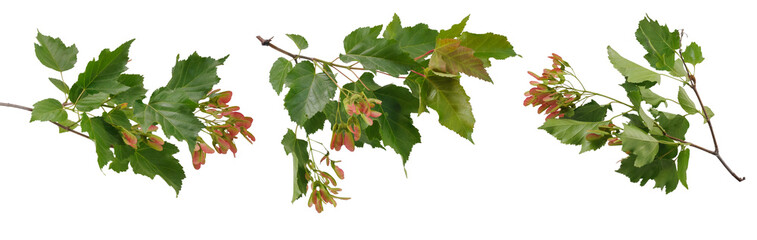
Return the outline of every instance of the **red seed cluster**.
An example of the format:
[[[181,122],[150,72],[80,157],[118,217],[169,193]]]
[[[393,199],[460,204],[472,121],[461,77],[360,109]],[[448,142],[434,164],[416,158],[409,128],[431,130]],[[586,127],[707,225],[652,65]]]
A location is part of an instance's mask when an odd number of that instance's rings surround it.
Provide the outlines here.
[[[524,106],[531,105],[538,108],[537,112],[547,114],[546,119],[563,117],[566,112],[575,106],[575,101],[578,100],[578,94],[572,91],[556,87],[565,82],[565,67],[569,66],[558,54],[553,54],[549,58],[553,60],[552,69],[544,69],[541,76],[529,71],[528,73],[539,81],[529,81],[534,87],[525,93],[526,98],[524,101]]]

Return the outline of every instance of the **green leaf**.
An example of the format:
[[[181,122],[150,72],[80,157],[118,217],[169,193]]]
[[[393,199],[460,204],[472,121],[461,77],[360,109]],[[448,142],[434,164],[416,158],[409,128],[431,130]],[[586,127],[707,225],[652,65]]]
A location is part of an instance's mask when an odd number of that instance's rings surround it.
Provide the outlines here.
[[[401,155],[403,160],[404,165],[409,158],[409,155],[414,145],[421,142],[419,130],[413,124],[410,114],[413,110],[412,108],[418,106],[408,106],[408,98],[409,92],[400,92],[399,87],[388,85],[386,90],[378,91],[377,96],[383,103],[375,107],[383,114],[377,119],[381,127],[381,137],[385,146],[389,146],[393,148],[395,152]]]
[[[158,151],[144,144],[140,143],[137,149],[124,145],[118,145],[114,146],[116,156],[120,161],[127,162],[131,165],[134,173],[143,175],[153,179],[157,175],[161,177],[167,184],[173,188],[178,196],[179,192],[181,188],[183,179],[186,177],[182,167],[177,159],[171,156],[179,152],[178,148],[170,143],[166,142],[163,146],[163,151]]]
[[[39,44],[35,43],[35,52],[38,59],[43,65],[54,70],[61,72],[72,69],[77,60],[78,50],[74,44],[68,47],[58,38],[54,38],[42,34],[38,31],[37,38]]]
[[[322,111],[324,107],[334,95],[337,87],[325,73],[317,73],[312,62],[304,61],[297,64],[287,76],[286,82],[290,89],[284,100],[284,106],[288,111],[292,121],[301,125],[305,123],[307,119]]]
[[[622,142],[622,150],[636,156],[634,163],[634,167],[641,167],[650,163],[653,161],[659,149],[659,142],[642,130],[632,125],[624,124],[624,131],[619,136]]]
[[[223,64],[228,57],[228,55],[217,60],[210,57],[201,57],[195,52],[185,60],[178,61],[177,55],[177,61],[173,69],[171,79],[164,88],[167,90],[173,90],[174,93],[181,93],[193,102],[197,102],[206,96],[220,80],[217,74],[217,67]]]
[[[642,100],[642,96],[638,86],[635,84],[628,82],[624,82],[626,83],[620,84],[624,89],[627,93],[627,96],[631,102],[631,103],[636,109],[640,108],[640,105]]]
[[[118,82],[130,88],[127,89],[127,90],[114,95],[111,98],[113,103],[118,104],[126,103],[133,107],[134,101],[138,101],[146,98],[147,91],[144,87],[143,80],[144,80],[143,76],[134,74],[121,74],[118,79]]]
[[[600,105],[592,99],[591,102],[585,104],[579,107],[574,110],[574,115],[566,119],[572,119],[577,121],[588,122],[599,122],[603,121],[606,116],[607,110],[612,108],[609,104],[605,105]]]
[[[437,38],[440,39],[450,39],[460,37],[466,25],[470,15],[469,15],[464,18],[463,18],[461,22],[457,24],[455,24],[449,29],[445,30],[441,30]]]
[[[126,129],[131,129],[132,125],[129,119],[126,114],[123,110],[121,110],[115,109],[103,114],[103,118],[110,124],[114,126],[117,126]]]
[[[645,68],[631,61],[624,58],[609,46],[607,48],[608,53],[608,57],[615,68],[624,76],[625,76],[627,81],[633,83],[641,83],[647,81],[658,83],[660,82],[660,74],[653,71]]]
[[[682,55],[685,62],[690,63],[694,65],[701,63],[704,59],[702,55],[701,49],[699,45],[694,42],[692,42],[689,46],[688,45]]]
[[[699,112],[696,107],[695,103],[691,100],[686,92],[683,88],[679,86],[678,97],[678,101],[683,109],[685,111],[690,114],[698,113]]]
[[[642,187],[651,179],[655,179],[655,188],[659,188],[665,190],[666,194],[672,192],[678,186],[678,177],[675,164],[671,159],[658,159],[651,163],[641,167],[635,166],[635,162],[639,162],[634,155],[631,155],[627,158],[622,160],[620,168],[616,172],[626,175],[634,183],[639,182]]]
[[[274,63],[270,70],[269,75],[270,82],[274,90],[279,95],[283,89],[284,84],[288,74],[293,68],[291,62],[284,58],[279,57]]]
[[[354,31],[344,38],[344,48],[346,54],[340,55],[340,59],[344,62],[358,61],[366,69],[373,71],[383,71],[395,77],[405,74],[414,67],[418,65],[409,55],[401,50],[396,40],[381,39],[377,39],[382,27],[383,26],[379,25],[372,28],[360,28]]]
[[[589,140],[585,140],[589,130],[598,129],[598,126],[602,125],[606,125],[610,122],[602,121],[604,122],[586,122],[569,119],[547,119],[543,125],[538,128],[546,131],[564,144],[575,145],[583,145]]]
[[[293,202],[302,196],[307,192],[307,184],[308,182],[305,176],[308,174],[306,167],[306,163],[310,161],[307,151],[308,142],[297,138],[293,131],[289,129],[282,139],[282,144],[287,155],[292,155],[293,159],[293,193],[292,202]]]
[[[684,149],[686,150],[681,151],[676,161],[678,164],[677,175],[682,185],[688,189],[687,178],[687,171],[689,159],[690,151],[689,149]]]
[[[188,99],[182,92],[175,92],[164,88],[160,88],[153,93],[148,104],[145,104],[140,101],[136,101],[134,105],[134,117],[144,130],[155,123],[159,123],[165,135],[174,137],[178,140],[187,142],[189,146],[194,146],[199,131],[206,126],[196,118],[193,112],[197,104]]]
[[[31,118],[30,122],[37,121],[50,121],[57,122],[67,120],[67,113],[60,102],[55,99],[50,98],[39,101],[32,106],[34,107],[31,114]]]
[[[85,115],[87,114],[82,114],[82,130],[89,133],[89,137],[94,141],[98,157],[97,161],[98,165],[101,169],[109,163],[116,160],[113,151],[111,150],[111,146],[125,145],[121,137],[120,131],[105,121],[103,117],[98,117],[90,118]],[[118,172],[124,172],[128,167],[124,168],[117,168],[114,166],[110,167]]]
[[[319,130],[323,129],[325,121],[327,120],[326,116],[323,112],[319,112],[314,115],[314,116],[310,118],[302,125],[308,135],[316,132]]]
[[[374,91],[375,97],[383,102],[388,101],[393,103],[397,103],[401,108],[400,113],[404,115],[408,115],[417,111],[418,105],[417,107],[418,102],[417,98],[412,95],[407,88],[400,87],[392,84],[390,84],[379,88]]]
[[[457,134],[473,143],[472,137],[475,121],[470,102],[470,98],[465,92],[463,88],[460,84],[459,77],[445,77],[430,73],[425,80],[421,90],[424,102],[438,113],[440,124],[457,133]],[[415,105],[417,108],[417,100]]]
[[[285,34],[295,43],[299,50],[303,50],[307,48],[308,48],[308,43],[305,38],[300,35],[294,34]]]
[[[71,129],[73,129],[80,125],[76,123],[76,122],[66,119],[62,121],[59,121],[58,123]],[[62,133],[67,132],[69,131],[63,128],[59,127],[59,133]]]
[[[462,72],[469,76],[475,77],[489,82],[493,81],[487,72],[482,61],[474,55],[473,49],[460,45],[460,40],[452,39],[439,39],[437,42],[436,47],[429,63],[429,67],[434,70],[445,73],[456,75]]]
[[[395,39],[396,37],[402,29],[400,19],[396,13],[392,16],[392,20],[387,26],[382,36],[386,39]]]
[[[464,32],[460,38],[462,47],[463,46],[470,48],[474,50],[474,56],[475,56],[485,62],[489,62],[489,58],[503,60],[509,57],[513,57],[517,55],[512,46],[507,39],[507,37],[493,33],[479,34]]]
[[[664,129],[666,133],[681,140],[685,140],[685,135],[689,127],[689,123],[685,116],[660,111],[657,115],[657,120],[662,128]]]
[[[87,66],[84,72],[79,75],[77,82],[72,85],[69,96],[69,100],[81,111],[90,111],[97,108],[108,99],[108,94],[116,94],[129,89],[118,81],[119,75],[127,70],[126,64],[128,61],[128,53],[130,45],[134,41],[133,39],[124,43],[112,52],[108,49],[104,49],[100,54],[97,60],[90,61]]]
[[[668,72],[674,76],[681,77],[686,76],[686,70],[684,64],[684,62],[680,59],[676,59],[674,65],[673,70]]]
[[[637,113],[638,112],[641,119],[651,135],[659,136],[663,136],[662,130],[655,124],[655,120],[648,115],[643,109],[638,109]]]
[[[644,57],[654,69],[661,70],[670,71],[674,70],[675,56],[675,51],[681,48],[681,41],[679,31],[677,30],[670,32],[667,26],[663,25],[662,26],[656,21],[652,20],[648,17],[646,17],[639,22],[639,26],[635,34],[638,42],[643,46],[648,53]]]
[[[708,118],[708,119],[712,119],[712,116],[713,118],[715,114],[712,111],[709,107],[705,106],[704,105],[704,109],[707,114]],[[707,123],[707,119],[706,117],[704,123]],[[702,114],[702,115],[704,119],[704,114]]]
[[[70,89],[68,85],[64,82],[61,80],[53,78],[49,78],[49,81],[58,89],[65,94],[68,94]]]
[[[641,95],[642,100],[643,100],[651,105],[656,108],[662,103],[665,103],[667,107],[667,105],[666,98],[663,97],[653,92],[647,88],[645,87],[639,86],[639,91]]]
[[[436,39],[438,32],[435,30],[429,29],[426,24],[418,24],[412,27],[405,27],[399,32],[395,38],[401,50],[407,53],[409,56],[414,58],[419,57],[425,54],[429,51],[435,49]]]

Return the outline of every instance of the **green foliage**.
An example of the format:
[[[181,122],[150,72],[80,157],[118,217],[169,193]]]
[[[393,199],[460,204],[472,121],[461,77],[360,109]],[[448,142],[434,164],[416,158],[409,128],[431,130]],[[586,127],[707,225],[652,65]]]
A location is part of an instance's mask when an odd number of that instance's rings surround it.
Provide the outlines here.
[[[66,83],[61,80],[54,78],[48,78],[51,83],[58,89],[65,94],[68,94],[70,89],[70,88]]]
[[[183,179],[185,178],[185,174],[179,162],[172,155],[179,152],[178,148],[169,143],[165,143],[161,152],[142,144],[136,149],[123,145],[118,145],[114,146],[116,158],[113,163],[119,166],[125,166],[127,163],[131,166],[134,173],[146,176],[152,179],[157,175],[161,177],[164,181],[176,191],[177,197],[181,188]]]
[[[575,145],[582,145],[587,141],[586,136],[589,130],[597,129],[601,125],[605,125],[609,122],[586,122],[567,119],[549,119],[538,128],[546,131],[564,144]]]
[[[636,40],[643,46],[647,53],[644,57],[650,64],[654,68],[658,70],[670,71],[674,70],[675,57],[675,53],[681,46],[680,32],[676,30],[671,33],[666,25],[661,25],[656,21],[647,17],[639,22],[639,27],[636,32]]]
[[[294,34],[286,34],[295,44],[298,48],[298,49],[303,50],[307,48],[308,48],[308,43],[305,38],[300,35]]]
[[[691,63],[693,65],[699,64],[699,63],[703,62],[704,58],[702,55],[701,49],[699,45],[694,42],[693,42],[688,46],[687,46],[685,51],[682,53],[683,59],[683,61],[687,63]]]
[[[471,142],[475,122],[469,97],[460,83],[461,73],[491,82],[492,78],[486,71],[492,58],[499,60],[517,55],[505,36],[492,33],[479,34],[464,32],[468,17],[448,30],[440,32],[420,23],[410,27],[403,27],[400,18],[395,14],[385,28],[381,25],[355,29],[344,38],[344,53],[338,57],[343,63],[325,61],[299,52],[294,68],[286,58],[279,58],[273,64],[269,73],[269,80],[276,94],[284,91],[284,86],[290,89],[284,98],[284,106],[289,113],[291,120],[304,130],[307,141],[297,139],[297,130],[290,130],[282,142],[288,154],[293,154],[295,162],[294,200],[307,193],[306,185],[319,186],[328,185],[331,180],[321,178],[325,175],[314,160],[320,158],[328,163],[335,152],[345,148],[350,151],[369,146],[375,148],[391,147],[401,157],[403,164],[407,163],[414,146],[421,142],[421,135],[410,114],[428,112],[427,106],[439,114],[439,123]],[[404,86],[393,84],[377,84],[373,77],[382,75],[404,78]],[[330,132],[332,137],[328,148],[325,141],[310,140],[311,135],[323,129]],[[324,193],[311,193],[309,201],[320,212],[319,202],[331,202]],[[289,56],[294,55],[278,47],[273,48]],[[351,82],[343,85],[338,83],[343,77]],[[263,45],[273,47],[271,43],[260,38]],[[332,167],[336,175],[343,174],[342,170]],[[331,126],[324,125],[327,119]],[[305,49],[298,44],[299,50]]]
[[[647,81],[658,83],[660,82],[660,74],[653,71],[647,69],[635,63],[624,58],[620,55],[613,49],[609,45],[607,48],[608,53],[608,57],[615,68],[625,77],[627,82],[634,83],[641,83]]]
[[[80,74],[77,82],[72,85],[69,95],[69,99],[78,110],[86,112],[97,108],[108,100],[110,94],[116,94],[128,89],[128,87],[118,82],[119,75],[127,70],[126,64],[129,59],[128,54],[129,48],[134,40],[129,40],[114,50],[104,49],[100,54],[97,60],[90,61],[87,66],[84,72]]]

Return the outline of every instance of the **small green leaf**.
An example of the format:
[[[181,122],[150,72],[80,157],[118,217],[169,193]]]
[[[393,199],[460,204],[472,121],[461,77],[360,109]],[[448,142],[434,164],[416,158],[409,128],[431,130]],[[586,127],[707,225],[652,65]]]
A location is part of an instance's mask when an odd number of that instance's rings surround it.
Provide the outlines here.
[[[509,42],[505,36],[492,33],[478,34],[463,32],[460,38],[462,47],[463,46],[470,48],[474,50],[474,55],[485,62],[492,58],[500,60],[503,60],[509,57],[513,57],[517,55],[514,50],[512,45]]]
[[[163,151],[158,151],[144,144],[140,144],[137,149],[124,145],[118,145],[114,146],[116,158],[124,164],[123,162],[128,162],[133,169],[134,173],[143,175],[153,179],[157,175],[161,177],[167,184],[173,188],[178,196],[179,192],[181,188],[183,179],[186,177],[182,167],[177,159],[171,156],[179,152],[178,148],[170,143],[167,142],[163,144]]]
[[[58,123],[71,129],[73,129],[80,125],[76,123],[76,122],[66,119],[62,121],[59,121]],[[67,132],[69,131],[63,128],[59,127],[59,133],[62,133]]]
[[[69,99],[80,111],[90,111],[98,107],[108,99],[109,94],[117,94],[130,88],[118,82],[119,75],[127,70],[128,54],[130,46],[134,39],[126,42],[113,51],[106,49],[102,50],[97,60],[90,61],[87,66],[84,72],[79,75],[77,82],[72,85],[69,94]]]
[[[592,99],[590,102],[578,107],[574,111],[574,115],[566,119],[572,119],[577,121],[588,122],[599,122],[603,121],[606,116],[607,110],[611,108],[609,104],[605,105],[600,105]]]
[[[634,167],[641,167],[650,163],[653,161],[659,149],[659,142],[642,130],[632,125],[624,124],[624,131],[619,136],[622,141],[622,150],[636,156],[636,160],[634,162]]]
[[[30,122],[37,121],[50,121],[57,122],[67,120],[67,113],[60,102],[55,99],[50,98],[39,101],[32,106],[34,107],[31,114],[31,118]]]
[[[493,81],[487,72],[482,61],[474,55],[473,49],[460,45],[460,40],[452,39],[439,39],[437,42],[436,47],[429,63],[429,68],[440,72],[457,75],[461,72],[469,76],[475,77],[489,82]]]
[[[689,149],[684,149],[686,150],[681,151],[676,161],[677,161],[678,165],[677,174],[680,181],[682,185],[688,189],[687,178],[687,171],[689,159],[690,151]]]
[[[685,135],[689,127],[689,123],[685,116],[660,111],[657,115],[657,120],[662,128],[664,129],[666,133],[670,135],[679,139],[685,140]]]
[[[69,92],[69,87],[66,83],[61,80],[53,78],[49,78],[49,81],[58,89],[65,94],[68,94]]]
[[[691,100],[685,90],[681,87],[679,87],[678,96],[678,101],[683,109],[685,111],[690,114],[698,113],[699,112],[696,107],[695,103]]]
[[[299,48],[297,49],[303,50],[307,48],[308,48],[308,43],[305,38],[300,35],[294,34],[286,34],[296,45]]]
[[[426,104],[437,112],[439,116],[439,123],[466,139],[473,143],[472,136],[474,128],[475,120],[470,102],[470,98],[465,92],[460,82],[459,77],[445,77],[430,73],[421,88],[423,99]],[[417,106],[417,99],[414,105]]]
[[[685,50],[682,55],[683,55],[683,60],[688,63],[695,65],[700,63],[703,62],[704,58],[703,58],[700,46],[694,42],[693,42],[688,46],[687,46]]]
[[[132,125],[129,119],[126,114],[123,110],[115,109],[103,114],[103,119],[104,117],[105,121],[114,126],[116,126],[120,127],[124,129],[131,129]]]
[[[658,83],[660,82],[660,75],[655,72],[645,68],[631,61],[624,58],[609,46],[607,48],[608,53],[608,57],[615,68],[624,76],[625,76],[627,81],[633,83],[641,83],[647,81]]]
[[[284,100],[284,107],[288,110],[291,120],[301,125],[316,114],[322,111],[324,107],[334,95],[336,90],[336,86],[325,73],[316,73],[315,66],[310,61],[304,61],[297,64],[287,76],[286,82],[290,89]]]
[[[661,25],[656,21],[652,20],[648,16],[639,22],[639,26],[635,34],[638,42],[649,52],[644,56],[653,68],[659,70],[670,71],[674,70],[675,58],[675,51],[681,48],[681,41],[679,31],[677,30],[670,32],[667,26]]]
[[[37,38],[39,44],[35,43],[35,52],[38,59],[43,65],[54,70],[61,72],[72,69],[77,60],[78,50],[74,44],[68,47],[58,38],[53,38],[42,34],[38,31]]]
[[[287,155],[292,155],[293,159],[293,193],[292,202],[293,202],[302,196],[307,192],[307,184],[308,182],[305,176],[308,174],[306,167],[307,162],[310,161],[307,150],[308,142],[303,140],[298,139],[292,130],[288,129],[281,142]]]
[[[441,30],[437,38],[440,39],[450,39],[460,37],[466,25],[470,15],[469,15],[464,18],[463,18],[461,22],[457,24],[455,24],[447,30]]]
[[[638,109],[638,111],[639,115],[647,129],[648,129],[650,134],[656,136],[662,136],[663,134],[660,128],[655,124],[655,120],[648,115],[643,109]]]
[[[283,89],[284,84],[288,74],[292,68],[292,63],[284,58],[278,58],[274,63],[270,70],[269,75],[270,82],[274,90],[279,95]]]
[[[686,69],[684,65],[684,62],[680,59],[676,59],[674,65],[673,70],[667,72],[674,76],[681,77],[686,76]]]
[[[314,116],[310,118],[302,125],[305,130],[307,134],[312,134],[318,131],[319,130],[323,129],[325,121],[327,120],[326,116],[323,112],[319,112],[314,115]]]
[[[635,84],[628,82],[624,82],[626,83],[620,84],[624,89],[627,93],[627,96],[631,102],[631,103],[634,107],[635,108],[640,108],[640,105],[642,100],[642,96],[638,86]]]
[[[712,116],[713,118],[715,114],[712,111],[708,106],[705,106],[704,108],[706,113],[707,113],[708,118],[711,119],[712,119]],[[706,117],[704,121],[706,124],[707,120]],[[702,115],[704,119],[704,114],[702,114]]]
[[[401,50],[396,40],[380,39],[377,38],[383,26],[379,25],[371,28],[366,27],[357,29],[344,38],[344,43],[345,55],[340,55],[340,59],[344,62],[358,61],[366,69],[373,71],[381,70],[395,77],[406,74],[409,70],[418,65],[409,55]]]

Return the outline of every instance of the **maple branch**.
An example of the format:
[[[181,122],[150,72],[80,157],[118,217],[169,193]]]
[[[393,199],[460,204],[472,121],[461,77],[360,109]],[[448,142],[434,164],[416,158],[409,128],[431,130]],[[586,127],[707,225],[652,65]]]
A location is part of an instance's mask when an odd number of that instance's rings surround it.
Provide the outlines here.
[[[331,62],[316,58],[291,53],[283,49],[282,49],[271,43],[272,39],[265,39],[260,36],[255,37],[260,41],[263,46],[267,46],[294,59],[295,61],[298,59],[304,59],[309,60],[314,62],[318,62],[335,67],[343,68],[350,70],[367,70],[369,69],[354,67],[356,63],[349,66],[345,65],[342,65]],[[376,72],[385,75],[392,76],[391,74],[381,71],[376,70]]]
[[[686,64],[683,64],[686,72],[687,78],[691,81],[688,85],[694,92],[696,96],[698,101],[704,117],[708,125],[711,135],[714,146],[714,150],[712,151],[705,150],[705,149],[698,146],[692,144],[692,146],[696,147],[709,153],[716,156],[729,173],[737,180],[740,182],[746,179],[744,177],[740,177],[732,171],[722,158],[719,153],[719,148],[711,121],[710,117],[707,112],[704,105],[699,93],[696,87],[697,84],[695,76],[691,73]],[[682,53],[679,48],[678,54],[681,59],[683,59]]]
[[[87,135],[72,129],[69,127],[53,121],[48,121],[58,126],[59,127],[68,131],[76,134],[85,138],[89,139],[91,138]],[[10,103],[8,103],[0,102],[0,106],[8,107],[13,108],[29,111],[29,112],[33,111],[33,109],[28,107],[23,106]]]

